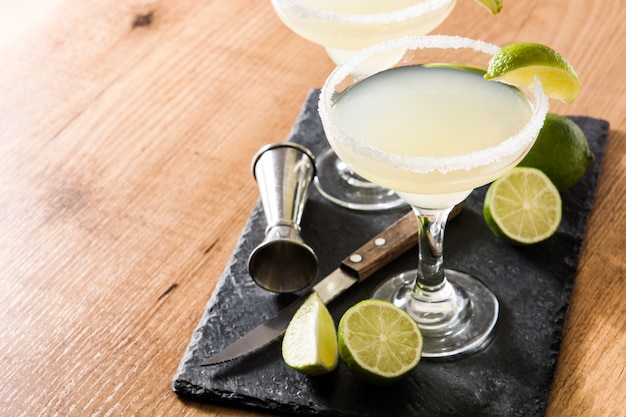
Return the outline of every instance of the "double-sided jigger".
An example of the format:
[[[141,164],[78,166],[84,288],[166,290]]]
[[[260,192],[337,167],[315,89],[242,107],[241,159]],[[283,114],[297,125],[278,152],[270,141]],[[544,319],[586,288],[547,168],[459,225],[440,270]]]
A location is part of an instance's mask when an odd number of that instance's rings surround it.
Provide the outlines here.
[[[272,292],[283,293],[295,292],[308,286],[316,276],[319,262],[314,252],[303,240],[300,235],[300,224],[310,185],[315,175],[315,158],[309,150],[301,145],[289,142],[283,142],[266,145],[254,157],[252,165],[253,173],[259,187],[261,200],[267,222],[264,241],[254,249],[248,260],[248,270],[253,280],[261,287]]]

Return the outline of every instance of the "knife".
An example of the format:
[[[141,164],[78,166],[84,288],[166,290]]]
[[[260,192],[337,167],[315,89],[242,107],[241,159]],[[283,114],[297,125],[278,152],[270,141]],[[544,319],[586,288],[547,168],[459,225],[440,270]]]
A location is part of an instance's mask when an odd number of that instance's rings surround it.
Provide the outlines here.
[[[351,254],[341,262],[340,266],[314,286],[311,290],[317,293],[323,302],[327,304],[356,283],[362,282],[380,269],[417,244],[418,240],[418,231],[415,215],[411,211]],[[255,352],[268,345],[282,336],[294,314],[311,293],[300,297],[288,306],[280,311],[277,315],[261,324],[219,352],[202,363],[202,366],[209,366],[240,358]]]

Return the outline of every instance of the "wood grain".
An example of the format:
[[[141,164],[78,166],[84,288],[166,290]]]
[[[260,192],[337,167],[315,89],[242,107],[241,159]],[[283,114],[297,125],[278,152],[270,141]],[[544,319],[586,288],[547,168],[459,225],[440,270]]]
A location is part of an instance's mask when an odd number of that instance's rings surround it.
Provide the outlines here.
[[[321,48],[299,38],[281,24],[267,1],[245,0],[216,1],[104,0],[10,0],[0,3],[0,381],[0,416],[97,415],[262,416],[255,412],[181,400],[169,390],[172,377],[258,194],[249,169],[251,158],[264,143],[285,139],[309,89],[320,86],[333,67]],[[548,411],[548,416],[623,416],[626,408],[626,256],[626,201],[626,62],[624,58],[626,9],[622,1],[558,0],[505,1],[504,11],[495,18],[471,0],[459,0],[451,16],[436,32],[480,38],[498,44],[522,40],[542,42],[562,52],[579,72],[584,89],[572,106],[551,102],[553,112],[603,118],[612,123],[600,184],[580,262]]]

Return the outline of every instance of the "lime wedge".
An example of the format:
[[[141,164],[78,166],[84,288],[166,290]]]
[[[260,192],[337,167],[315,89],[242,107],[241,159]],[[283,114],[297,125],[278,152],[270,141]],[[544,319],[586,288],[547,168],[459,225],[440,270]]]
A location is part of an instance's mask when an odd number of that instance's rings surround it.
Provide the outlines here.
[[[337,367],[338,361],[337,335],[334,322],[327,308],[317,294],[313,292],[296,312],[286,329],[282,344],[282,355],[286,364],[298,371],[308,375],[319,375],[330,372]]]
[[[538,169],[525,167],[517,167],[491,184],[486,194],[483,209],[485,221],[494,234],[516,244],[526,245],[540,242],[552,236],[556,231],[561,221],[562,209],[560,194],[556,187],[544,173]]]
[[[490,60],[485,79],[499,81],[519,87],[528,87],[533,84],[535,77],[539,79],[546,94],[551,97],[570,104],[577,98],[580,88],[580,82],[577,74],[568,61],[557,52],[549,47],[541,44],[525,42],[519,42],[506,45],[497,53]]]
[[[503,0],[476,0],[477,2],[488,9],[492,14],[497,15],[501,10],[503,6]]]
[[[389,302],[378,300],[366,300],[358,303],[346,311],[340,321],[338,332],[339,355],[354,375],[368,382],[381,385],[386,385],[396,382],[416,367],[421,358],[423,342],[421,333],[415,321],[403,310]]]
[[[594,155],[589,147],[588,141],[584,133],[577,124],[567,117],[551,113],[548,113],[534,145],[526,156],[518,165],[540,169],[547,175],[557,188],[561,191],[569,188],[578,182],[588,167],[595,160]]]

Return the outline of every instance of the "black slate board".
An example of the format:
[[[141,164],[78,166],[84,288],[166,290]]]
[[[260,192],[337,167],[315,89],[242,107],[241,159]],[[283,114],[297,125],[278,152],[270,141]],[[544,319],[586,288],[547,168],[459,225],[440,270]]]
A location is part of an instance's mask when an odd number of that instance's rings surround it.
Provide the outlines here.
[[[283,414],[327,416],[390,417],[424,415],[436,417],[464,415],[473,416],[544,416],[586,226],[593,202],[609,127],[606,121],[585,117],[571,117],[587,135],[596,160],[579,183],[563,194],[563,221],[556,235],[544,242],[530,247],[516,247],[502,242],[492,235],[482,220],[482,203],[486,188],[476,189],[464,203],[461,215],[449,223],[446,233],[445,255],[447,267],[463,270],[481,278],[496,294],[501,304],[501,312],[493,341],[485,350],[472,356],[451,361],[423,360],[407,379],[389,387],[370,386],[355,379],[342,362],[336,371],[320,377],[306,377],[287,367],[281,359],[280,343],[275,343],[246,358],[212,367],[200,367],[201,362],[287,305],[295,296],[269,293],[256,286],[248,276],[245,263],[250,252],[263,238],[265,221],[260,203],[254,208],[231,258],[182,359],[172,384],[173,390],[182,397],[200,401],[225,403],[235,407],[251,407]],[[408,206],[385,212],[367,213],[344,209],[324,200],[312,186],[302,221],[302,237],[316,252],[320,261],[319,279],[337,267],[343,258],[408,211]],[[359,286],[350,289],[331,304],[329,309],[337,321],[348,307],[369,296],[381,280],[395,273],[415,267],[416,253],[413,249]],[[288,139],[303,144],[319,155],[327,145],[316,110],[319,90],[312,90]]]

